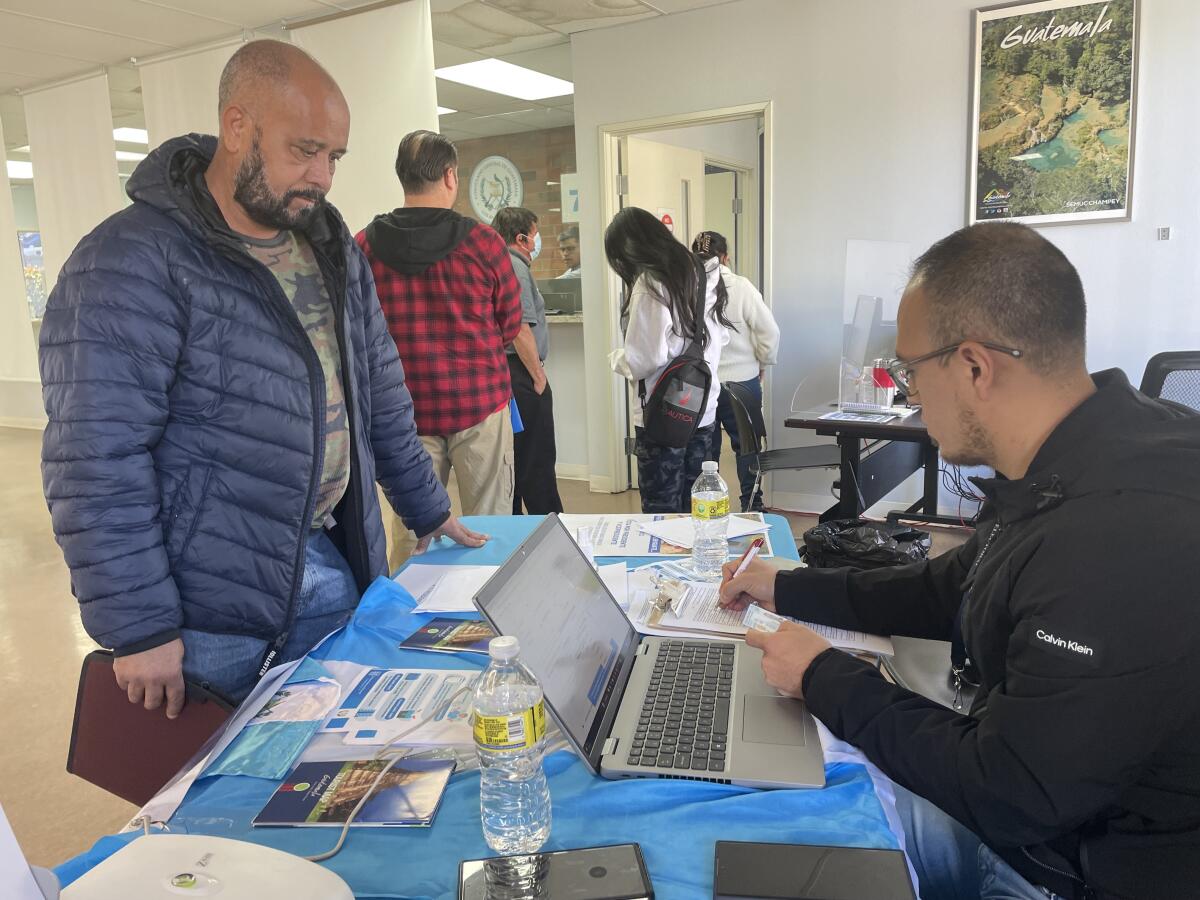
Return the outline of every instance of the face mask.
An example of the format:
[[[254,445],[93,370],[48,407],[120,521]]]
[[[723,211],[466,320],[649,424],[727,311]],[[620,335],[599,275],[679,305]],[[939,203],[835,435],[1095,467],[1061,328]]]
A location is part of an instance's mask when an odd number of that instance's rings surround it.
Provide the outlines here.
[[[540,254],[542,247],[542,239],[540,231],[534,236],[534,241],[532,250],[530,254],[532,260],[537,259]]]

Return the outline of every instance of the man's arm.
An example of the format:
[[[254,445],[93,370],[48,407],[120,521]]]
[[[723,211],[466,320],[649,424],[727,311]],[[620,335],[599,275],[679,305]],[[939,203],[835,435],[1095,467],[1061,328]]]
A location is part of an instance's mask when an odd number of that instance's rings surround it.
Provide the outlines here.
[[[151,450],[160,440],[169,414],[168,391],[174,382],[187,320],[177,296],[171,291],[164,261],[141,243],[114,237],[87,238],[67,262],[47,306],[40,337],[40,371],[48,421],[43,440],[42,465],[43,484],[57,540],[62,548],[85,629],[97,642],[122,654],[146,650],[177,638],[182,619],[178,590],[170,572],[160,520],[160,487]]]
[[[186,312],[173,289],[164,259],[148,242],[118,238],[112,225],[103,227],[82,242],[65,266],[47,305],[40,337],[39,363],[48,423],[43,438],[42,477],[56,538],[63,551],[85,630],[101,645],[115,650],[117,681],[133,701],[155,709],[166,698],[169,716],[177,715],[183,703],[181,603],[163,542],[160,484],[151,451],[160,441],[169,413],[168,393],[174,381],[187,327]]]
[[[513,342],[520,330],[522,322],[521,288],[513,268],[509,252],[502,239],[493,231],[489,236],[491,240],[487,250],[494,261],[493,307],[495,319],[503,344],[507,345]]]
[[[379,303],[369,265],[358,248],[358,287],[364,307],[371,399],[370,439],[375,459],[377,479],[391,505],[402,518],[406,527],[415,532],[418,538],[431,534],[450,519],[450,498],[435,473],[429,456],[420,441],[415,425],[411,395],[404,381],[404,374],[395,343],[387,329],[386,321]]]
[[[776,586],[778,607],[781,614],[807,621],[881,634],[948,640],[962,599],[962,584],[977,553],[978,532],[958,549],[923,562],[872,570],[799,568],[779,575]]]
[[[958,549],[922,563],[872,570],[798,568],[780,573],[767,563],[756,561],[741,576],[733,577],[734,566],[727,566],[720,596],[723,605],[743,608],[750,602],[759,602],[781,614],[804,621],[878,634],[911,636],[947,640],[962,599],[961,586],[976,554],[977,538],[976,534]]]
[[[518,280],[521,294],[521,312],[523,321],[519,332],[511,345],[533,380],[535,391],[540,395],[545,389],[547,381],[531,326],[537,323],[537,308],[531,271],[525,266],[513,266],[514,273]],[[510,265],[512,261],[510,252]]]
[[[1194,689],[1200,654],[1194,636],[1200,628],[1200,609],[1179,599],[1193,595],[1200,568],[1167,542],[1149,535],[1124,548],[1120,558],[1095,555],[1084,565],[1070,564],[1083,558],[1079,548],[1105,546],[1117,524],[1145,513],[1119,497],[1102,501],[1116,508],[1080,521],[1071,533],[1048,534],[1034,556],[1013,578],[1011,608],[1015,617],[1007,652],[1005,680],[986,696],[987,715],[980,720],[961,715],[885,681],[875,669],[834,650],[820,654],[804,675],[803,691],[810,710],[839,737],[857,746],[890,777],[932,802],[997,847],[1036,844],[1073,830],[1118,800],[1180,723],[1197,715],[1200,693]],[[1045,639],[1044,635],[1075,642],[1080,651]],[[1177,516],[1163,515],[1162,520],[1179,520],[1188,514],[1180,502]]]
[[[544,392],[548,382],[537,349],[536,340],[529,325],[523,324],[520,332],[512,344],[518,357],[528,371],[533,381],[535,391],[540,395]]]

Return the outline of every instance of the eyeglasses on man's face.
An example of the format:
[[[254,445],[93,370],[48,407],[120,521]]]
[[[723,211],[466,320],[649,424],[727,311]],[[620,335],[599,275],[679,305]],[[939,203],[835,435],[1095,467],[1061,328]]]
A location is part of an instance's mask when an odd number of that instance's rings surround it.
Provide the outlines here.
[[[901,392],[910,397],[916,392],[914,386],[916,366],[923,362],[953,353],[969,341],[964,340],[943,347],[909,360],[894,359],[887,366],[887,370]],[[972,341],[984,347],[1017,359],[1024,355],[1021,350],[985,341]]]

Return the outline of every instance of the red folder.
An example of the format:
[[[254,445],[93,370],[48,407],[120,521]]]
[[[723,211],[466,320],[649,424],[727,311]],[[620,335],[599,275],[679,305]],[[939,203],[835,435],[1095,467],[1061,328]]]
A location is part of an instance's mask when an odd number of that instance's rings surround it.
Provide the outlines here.
[[[130,702],[125,691],[118,686],[113,671],[113,657],[110,651],[98,650],[86,655],[82,664],[66,770],[140,807],[146,803],[183,768],[230,716],[234,706],[218,695],[196,684],[186,684],[187,700],[179,717],[170,721],[161,707],[152,711]]]

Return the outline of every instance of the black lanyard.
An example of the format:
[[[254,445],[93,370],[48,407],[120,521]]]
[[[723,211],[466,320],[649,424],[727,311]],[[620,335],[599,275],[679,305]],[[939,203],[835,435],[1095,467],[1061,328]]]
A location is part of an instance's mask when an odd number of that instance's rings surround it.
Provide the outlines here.
[[[998,521],[992,528],[980,552],[972,563],[965,580],[970,584],[953,621],[951,639],[951,661],[955,687],[954,710],[962,710],[961,694],[964,683],[973,686],[978,686],[978,678],[970,659],[963,634],[963,626],[966,609],[974,592],[976,574],[995,538],[999,533],[1002,526]]]

